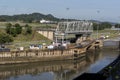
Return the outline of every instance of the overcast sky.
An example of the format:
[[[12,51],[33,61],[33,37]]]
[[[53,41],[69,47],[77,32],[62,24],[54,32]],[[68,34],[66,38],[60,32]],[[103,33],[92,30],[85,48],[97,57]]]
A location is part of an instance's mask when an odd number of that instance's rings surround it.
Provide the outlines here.
[[[19,14],[23,13],[22,14],[37,12],[45,14],[51,14],[55,16],[55,17],[62,18],[72,18],[85,20],[92,19],[96,20],[107,21],[120,22],[120,0],[0,0],[0,15],[4,15],[8,14],[7,15]]]

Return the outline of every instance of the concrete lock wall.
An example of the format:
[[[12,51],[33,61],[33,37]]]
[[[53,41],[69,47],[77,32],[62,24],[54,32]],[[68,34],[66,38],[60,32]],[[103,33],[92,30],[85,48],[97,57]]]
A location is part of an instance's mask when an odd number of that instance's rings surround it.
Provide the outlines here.
[[[83,49],[79,51],[78,50],[76,54],[79,56],[75,57],[74,55],[75,53],[73,52],[77,49],[69,49],[71,50],[67,49],[69,50],[48,50],[34,51],[19,51],[5,52],[0,52],[0,64],[5,64],[20,63],[32,62],[41,61],[46,61],[61,60],[70,60],[81,57],[81,56],[85,56],[85,50]]]
[[[52,31],[36,31],[39,33],[51,40],[55,39],[54,38],[54,32]]]
[[[25,51],[21,51],[7,52],[0,52],[0,58],[5,57],[49,57],[62,56],[70,56],[74,54],[74,50],[63,50],[65,51],[59,50],[47,50],[45,51],[27,51],[29,52]]]
[[[109,41],[104,41],[103,43],[103,47],[107,47],[118,48],[119,46],[119,41],[111,40],[107,40]]]
[[[74,48],[62,50],[49,50],[51,49],[47,50],[35,50],[19,51],[4,52],[0,52],[0,64],[5,64],[9,63],[7,64],[18,63],[23,63],[30,62],[41,61],[45,61],[60,60],[66,60],[81,58],[79,57],[85,56],[85,53],[87,49],[85,49],[92,45],[94,47],[95,42],[91,44],[91,41],[90,43],[87,47],[83,48]]]

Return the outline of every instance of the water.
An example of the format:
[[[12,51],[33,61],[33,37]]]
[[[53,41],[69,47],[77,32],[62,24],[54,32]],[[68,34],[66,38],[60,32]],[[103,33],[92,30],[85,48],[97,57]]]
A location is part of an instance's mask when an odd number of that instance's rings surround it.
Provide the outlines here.
[[[84,57],[80,59],[75,61],[71,60],[65,61],[60,61],[46,62],[30,63],[25,64],[9,65],[0,65],[0,80],[71,80],[79,75],[80,75],[85,72],[92,73],[90,72],[95,73],[99,71],[104,67],[110,63],[117,57],[119,53],[118,51],[110,50],[104,50],[100,51],[94,51],[88,52],[86,53],[86,57]]]

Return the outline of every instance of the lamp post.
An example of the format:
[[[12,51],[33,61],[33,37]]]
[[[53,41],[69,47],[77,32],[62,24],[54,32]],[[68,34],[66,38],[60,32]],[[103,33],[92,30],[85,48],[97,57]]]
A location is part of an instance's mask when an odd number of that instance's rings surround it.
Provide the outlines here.
[[[120,26],[119,24],[118,31],[119,33],[118,34],[120,35]]]
[[[98,22],[97,29],[97,40],[98,38],[98,34],[99,24]]]
[[[67,12],[69,9],[70,8],[66,8]],[[67,21],[68,23],[68,19],[67,17]]]
[[[118,21],[118,34],[120,37],[120,25]],[[120,18],[120,17],[119,16],[119,18]]]
[[[97,40],[98,38],[98,34],[99,24],[98,22],[97,29]],[[97,11],[98,15],[100,12],[101,11]]]
[[[68,19],[67,17],[66,29],[68,28]],[[64,36],[65,40],[65,44],[67,41],[66,34]],[[70,12],[68,12],[70,8],[66,8],[67,13],[68,13]],[[69,14],[67,14],[67,15],[68,15]]]

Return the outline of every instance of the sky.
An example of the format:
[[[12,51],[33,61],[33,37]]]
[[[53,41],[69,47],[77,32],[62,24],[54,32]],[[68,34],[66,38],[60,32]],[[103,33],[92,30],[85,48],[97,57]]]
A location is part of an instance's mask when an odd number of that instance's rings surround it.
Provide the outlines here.
[[[27,14],[37,12],[45,14],[51,14],[56,17],[61,18],[65,18],[69,19],[68,18],[84,20],[95,20],[106,21],[119,22],[120,24],[120,0],[0,0],[0,15],[6,15],[23,14]]]

